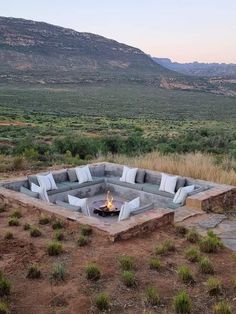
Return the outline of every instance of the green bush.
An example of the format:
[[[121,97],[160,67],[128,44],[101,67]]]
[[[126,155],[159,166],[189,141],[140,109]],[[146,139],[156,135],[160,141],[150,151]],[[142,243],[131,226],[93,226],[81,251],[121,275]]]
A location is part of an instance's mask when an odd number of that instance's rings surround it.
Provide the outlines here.
[[[88,225],[83,225],[82,227],[81,225],[80,233],[81,231],[81,235],[86,236],[88,236],[92,234],[92,228]]]
[[[122,270],[132,270],[134,267],[134,258],[130,256],[126,255],[122,255],[124,256],[120,256],[118,260],[119,260],[119,263]]]
[[[66,273],[64,264],[60,263],[55,263],[53,266],[53,270],[51,275],[51,279],[57,281],[64,281],[66,276]]]
[[[39,218],[39,224],[44,225],[51,223],[50,222],[50,220],[47,216],[43,215]]]
[[[13,217],[15,218],[10,218],[8,222],[8,225],[11,226],[19,226],[20,224],[18,218]]]
[[[167,239],[164,243],[157,246],[156,245],[155,251],[157,255],[163,255],[169,252],[174,252],[175,250],[175,245],[171,242],[173,241],[168,240]]]
[[[11,284],[9,280],[3,276],[4,275],[0,273],[0,297],[3,297],[9,295],[11,290]]]
[[[131,271],[123,271],[122,276],[123,283],[128,287],[132,287],[136,285],[136,281],[134,273]]]
[[[214,267],[212,263],[207,257],[203,257],[202,259],[201,257],[198,263],[200,271],[205,274],[213,274],[214,272]]]
[[[26,277],[32,279],[37,279],[41,277],[41,272],[39,268],[36,264],[32,265],[31,265],[28,270],[27,275]]]
[[[13,235],[14,234],[10,232],[6,232],[5,237],[4,235],[4,239],[9,240],[14,238]]]
[[[22,217],[21,211],[20,210],[16,210],[9,216],[12,218],[18,218],[18,219]]]
[[[56,221],[52,222],[52,227],[54,230],[59,229],[65,228],[64,227],[64,222],[63,222],[59,220],[54,220]]]
[[[62,244],[56,241],[52,241],[52,242],[48,244],[47,249],[48,254],[51,256],[56,256],[61,254],[63,250],[62,245]]]
[[[207,279],[207,285],[208,293],[213,296],[218,295],[221,293],[222,289],[222,285],[220,281],[216,278],[212,278],[214,277]]]
[[[107,294],[108,293],[103,292],[101,293],[100,293],[96,296],[95,300],[95,304],[98,310],[103,311],[105,311],[109,309],[110,303],[109,298]]]
[[[31,237],[37,237],[41,236],[42,233],[41,232],[38,228],[34,227],[33,226],[30,230],[30,233]]]
[[[197,248],[193,247],[191,247],[187,249],[185,253],[185,255],[186,259],[187,259],[191,262],[198,262],[200,258],[200,252]]]
[[[81,246],[86,246],[89,242],[89,240],[87,236],[80,235],[80,236],[77,241],[78,246],[83,247]]]
[[[233,312],[231,310],[230,306],[227,301],[222,300],[224,301],[221,301],[217,303],[213,306],[213,314],[233,314]]]
[[[161,267],[161,263],[159,258],[151,258],[149,261],[149,265],[150,269],[157,270],[159,270]]]
[[[25,223],[23,227],[23,228],[25,231],[30,230],[31,227],[29,223]]]
[[[90,280],[95,281],[100,279],[101,275],[100,269],[94,264],[90,264],[88,265],[87,265],[85,270],[86,276],[86,278]]]
[[[179,280],[180,280],[184,283],[186,284],[191,283],[195,282],[194,281],[193,277],[188,267],[184,265],[182,265],[177,269],[177,273]]]
[[[0,314],[9,314],[10,313],[8,305],[6,303],[0,302]]]
[[[63,232],[60,230],[56,230],[54,234],[54,236],[55,240],[59,241],[63,241],[65,237]]]
[[[213,253],[217,252],[217,250],[221,247],[221,243],[217,237],[205,236],[199,242],[199,246],[201,251],[205,253]]]
[[[200,237],[199,233],[196,231],[197,230],[193,228],[191,229],[187,232],[186,238],[189,242],[194,243],[195,243],[199,241]]]
[[[190,298],[188,294],[184,291],[183,291],[181,292],[180,292],[174,297],[173,306],[176,313],[181,314],[187,314],[191,313],[192,307],[191,299]]]
[[[156,306],[160,304],[160,298],[156,288],[151,286],[149,288],[148,286],[145,293],[146,295],[146,299],[148,304],[152,306]]]

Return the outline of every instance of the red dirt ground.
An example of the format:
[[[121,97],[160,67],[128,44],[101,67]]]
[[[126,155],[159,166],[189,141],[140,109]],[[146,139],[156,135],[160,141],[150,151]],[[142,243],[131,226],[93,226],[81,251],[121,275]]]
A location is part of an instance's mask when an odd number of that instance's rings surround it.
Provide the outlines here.
[[[72,314],[97,313],[94,303],[94,299],[97,293],[105,291],[109,294],[111,303],[110,313],[173,313],[172,302],[174,295],[179,291],[185,289],[191,296],[194,314],[205,313],[212,313],[212,306],[217,300],[227,298],[232,308],[232,313],[236,313],[236,292],[233,287],[232,279],[236,277],[236,263],[233,259],[232,254],[228,249],[223,249],[217,253],[208,255],[215,267],[215,276],[223,281],[224,291],[220,297],[213,297],[208,295],[205,284],[209,276],[200,273],[196,264],[188,262],[184,256],[185,249],[190,245],[183,237],[177,235],[173,226],[167,227],[134,239],[118,242],[113,244],[103,237],[94,233],[90,237],[91,241],[89,245],[84,247],[77,247],[76,240],[79,236],[79,226],[72,222],[67,223],[64,232],[66,236],[63,245],[63,253],[57,257],[49,257],[46,251],[47,244],[53,237],[54,232],[51,225],[38,225],[39,213],[32,210],[21,209],[23,216],[20,220],[20,227],[8,227],[8,219],[14,209],[9,208],[4,212],[0,214],[0,268],[12,283],[12,290],[10,296],[0,299],[10,305],[11,313],[24,314],[51,314],[55,313]],[[121,254],[127,254],[134,257],[135,265],[135,273],[137,280],[137,288],[126,288],[121,280],[121,272],[117,259]],[[160,271],[150,270],[148,263],[149,258],[154,255],[154,247],[167,239],[171,239],[176,244],[176,252],[160,257],[163,267]],[[57,261],[63,262],[66,267],[67,274],[65,282],[55,284],[50,281],[50,276],[53,264]],[[154,308],[147,305],[145,301],[145,290],[148,285],[153,285],[158,289],[161,299],[161,306]],[[189,265],[196,281],[194,285],[186,285],[180,282],[177,277],[177,267],[182,264]],[[96,282],[88,281],[85,277],[85,266],[91,262],[97,263],[101,271],[101,278]],[[27,269],[33,263],[38,263],[42,272],[42,279],[26,279]],[[39,227],[42,232],[42,236],[37,238],[30,237],[29,231],[24,231],[23,226],[26,222]],[[7,231],[11,231],[14,235],[14,239],[5,241],[4,236]]]

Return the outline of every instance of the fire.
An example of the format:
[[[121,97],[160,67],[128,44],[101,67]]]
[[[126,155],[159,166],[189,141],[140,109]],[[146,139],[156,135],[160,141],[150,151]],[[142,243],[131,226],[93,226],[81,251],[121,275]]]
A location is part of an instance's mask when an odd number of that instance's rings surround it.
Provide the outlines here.
[[[107,193],[105,206],[109,209],[107,210],[112,210],[113,208],[113,197],[111,195],[109,190]]]

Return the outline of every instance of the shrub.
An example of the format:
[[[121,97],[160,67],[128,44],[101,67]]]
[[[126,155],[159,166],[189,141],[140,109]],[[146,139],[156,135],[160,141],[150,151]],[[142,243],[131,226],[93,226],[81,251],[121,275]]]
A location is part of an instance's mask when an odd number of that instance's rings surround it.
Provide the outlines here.
[[[147,303],[151,305],[152,306],[156,306],[160,304],[160,298],[156,288],[151,286],[146,289],[146,297]]]
[[[85,270],[86,274],[86,277],[87,279],[95,281],[100,279],[101,275],[101,273],[98,267],[94,264],[91,264],[87,265],[87,266]]]
[[[221,247],[221,243],[219,239],[216,237],[208,236],[208,235],[204,237],[199,241],[199,246],[201,251],[207,253],[214,253]]]
[[[176,313],[181,314],[187,314],[191,313],[192,306],[190,297],[189,296],[185,291],[181,291],[183,292],[180,292],[174,297],[173,306]]]
[[[9,314],[10,312],[8,307],[7,304],[6,304],[2,302],[0,302],[0,314]]]
[[[195,262],[199,261],[200,257],[200,252],[197,248],[193,247],[191,247],[187,249],[185,253],[185,257],[191,262]]]
[[[60,241],[64,240],[65,237],[63,232],[60,230],[56,230],[54,236],[55,240]]]
[[[191,229],[187,232],[186,238],[189,242],[194,243],[195,243],[199,241],[200,237],[199,233],[196,231],[197,230],[193,228]]]
[[[24,230],[27,231],[25,230],[30,230],[31,227],[29,223],[25,223],[23,227]]]
[[[83,225],[80,230],[81,231],[81,235],[86,236],[88,236],[92,234],[92,228],[88,225]]]
[[[122,276],[123,283],[128,287],[132,287],[136,285],[136,281],[134,273],[131,271],[123,271]]]
[[[0,297],[6,296],[10,294],[11,286],[11,285],[10,281],[1,274],[0,275]]]
[[[95,300],[95,304],[97,308],[101,311],[105,311],[109,309],[109,306],[110,304],[108,295],[106,293],[102,292],[103,293],[99,293],[96,297]]]
[[[20,210],[16,210],[9,216],[12,218],[18,218],[18,219],[22,217],[21,211]]]
[[[187,230],[184,226],[180,226],[176,225],[175,228],[176,235],[177,234],[181,236],[185,236],[186,232],[187,234]]]
[[[216,278],[209,278],[207,282],[207,286],[208,292],[210,295],[218,295],[220,294],[222,289],[222,285],[220,281]]]
[[[66,273],[64,264],[60,263],[56,263],[53,265],[53,269],[52,273],[51,278],[52,279],[56,281],[64,281],[65,279]]]
[[[78,238],[77,242],[78,246],[82,247],[83,246],[87,245],[89,241],[87,237],[82,235]]]
[[[64,228],[64,223],[63,222],[59,220],[55,220],[52,224],[52,227],[55,231],[56,229],[60,229]]]
[[[12,162],[11,169],[14,170],[23,170],[25,167],[25,159],[21,156],[18,156],[14,157],[14,158]]]
[[[8,220],[8,225],[11,226],[19,226],[20,224],[18,218],[17,218],[13,217],[15,218],[10,218],[9,222]]]
[[[46,216],[42,215],[39,219],[39,224],[44,225],[49,224],[50,223],[50,219]]]
[[[184,265],[183,265],[179,267],[177,271],[178,277],[181,281],[187,284],[188,283],[193,283],[194,281],[193,277],[188,267]]]
[[[34,227],[30,229],[30,233],[31,237],[37,237],[41,236],[41,232],[38,228]]]
[[[36,265],[31,265],[28,270],[27,275],[26,277],[32,279],[37,279],[41,277],[41,272],[38,266]]]
[[[60,243],[56,241],[52,241],[52,242],[48,244],[47,249],[48,254],[51,256],[56,256],[62,253],[62,249],[63,251],[62,247],[61,243]]]
[[[223,300],[224,301],[221,301],[217,303],[213,306],[213,314],[232,314],[233,312],[231,310],[230,306],[227,302]]]
[[[198,263],[200,271],[205,274],[213,274],[214,272],[214,267],[212,263],[207,257],[203,257],[202,259],[201,257]]]
[[[166,252],[171,252],[175,251],[175,245],[171,242],[173,241],[167,240],[162,244],[161,244],[156,247],[155,251],[157,255],[162,255],[168,253]]]
[[[13,235],[14,234],[10,232],[6,232],[5,237],[4,235],[4,239],[9,240],[14,238]]]
[[[132,270],[134,266],[134,261],[133,257],[126,255],[122,255],[124,256],[120,256],[119,259],[119,263],[122,270]]]
[[[150,269],[159,270],[161,267],[161,263],[159,259],[157,258],[151,258],[149,261],[149,263]]]

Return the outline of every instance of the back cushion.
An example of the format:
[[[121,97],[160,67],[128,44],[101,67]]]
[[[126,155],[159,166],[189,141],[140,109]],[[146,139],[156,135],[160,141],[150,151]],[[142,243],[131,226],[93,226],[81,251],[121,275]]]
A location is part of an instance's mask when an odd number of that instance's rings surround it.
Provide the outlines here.
[[[105,175],[105,165],[91,165],[93,166],[89,166],[90,171],[92,176],[95,177],[104,177]]]
[[[29,174],[28,179],[31,187],[31,183],[35,183],[34,184],[39,186],[39,183],[36,175],[30,175]]]
[[[76,173],[75,168],[70,168],[72,169],[68,169],[67,171],[70,183],[71,182],[77,182],[78,180]]]
[[[145,170],[138,169],[135,180],[136,183],[142,183],[140,184],[144,183],[145,175],[146,174]]]
[[[146,171],[145,179],[145,183],[155,184],[160,185],[161,179],[161,175],[151,173],[151,172]]]
[[[175,189],[175,192],[177,192],[180,187],[184,187],[186,184],[186,178],[182,177],[178,177]]]
[[[56,183],[58,183],[68,181],[69,177],[68,179],[68,175],[67,170],[65,170],[55,173],[53,173],[53,177]]]

